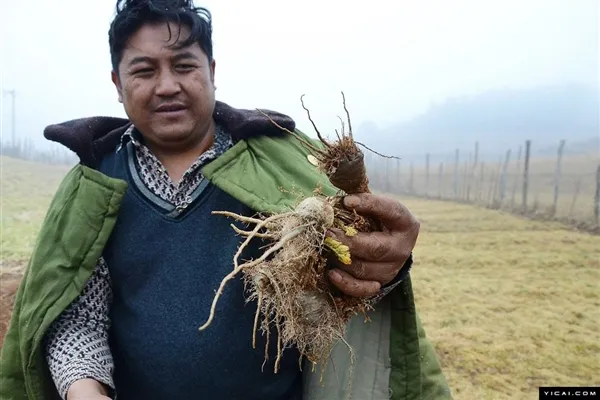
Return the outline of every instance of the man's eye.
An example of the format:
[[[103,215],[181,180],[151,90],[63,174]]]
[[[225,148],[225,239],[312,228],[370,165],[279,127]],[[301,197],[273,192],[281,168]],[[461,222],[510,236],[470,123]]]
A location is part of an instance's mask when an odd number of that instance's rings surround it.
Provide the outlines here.
[[[186,71],[195,68],[195,66],[190,64],[180,64],[176,66],[177,69]]]
[[[145,68],[134,71],[135,76],[136,75],[141,75],[139,74],[145,75],[149,74],[153,72],[153,69],[149,68]]]

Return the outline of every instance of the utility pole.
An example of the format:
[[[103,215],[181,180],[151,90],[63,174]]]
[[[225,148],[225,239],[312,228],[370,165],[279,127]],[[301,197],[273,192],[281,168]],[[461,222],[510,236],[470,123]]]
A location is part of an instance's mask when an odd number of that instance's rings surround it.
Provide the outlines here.
[[[17,146],[16,139],[16,123],[15,119],[16,113],[16,92],[13,88],[13,90],[5,90],[4,92],[9,95],[11,95],[12,105],[12,110],[11,108],[12,114],[11,118],[12,142],[12,146],[15,147]]]

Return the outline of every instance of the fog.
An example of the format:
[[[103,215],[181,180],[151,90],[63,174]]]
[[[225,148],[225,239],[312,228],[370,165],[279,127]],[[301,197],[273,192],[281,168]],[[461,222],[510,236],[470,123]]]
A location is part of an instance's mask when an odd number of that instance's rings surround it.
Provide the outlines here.
[[[333,134],[342,111],[340,90],[345,92],[354,127],[376,126],[378,130],[384,130],[417,117],[434,105],[454,98],[507,89],[519,91],[540,87],[578,84],[599,91],[599,2],[595,0],[516,0],[490,1],[472,0],[404,1],[374,0],[353,5],[340,0],[288,2],[265,0],[246,2],[227,0],[208,0],[195,3],[204,6],[213,13],[217,98],[235,107],[272,109],[289,114],[296,119],[298,126],[310,135],[313,131],[299,102],[302,93],[321,131]],[[34,138],[37,146],[46,143],[41,133],[46,125],[70,119],[95,115],[125,116],[110,78],[110,62],[107,31],[114,12],[114,1],[34,0],[19,2],[2,0],[1,35],[2,135],[9,135],[11,128],[11,98],[5,91],[16,90],[16,132],[18,136]]]

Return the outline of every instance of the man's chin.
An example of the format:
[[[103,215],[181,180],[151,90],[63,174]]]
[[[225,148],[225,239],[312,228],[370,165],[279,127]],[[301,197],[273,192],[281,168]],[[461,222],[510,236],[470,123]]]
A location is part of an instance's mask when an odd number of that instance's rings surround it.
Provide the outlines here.
[[[149,134],[143,135],[158,146],[164,146],[170,148],[178,148],[192,144],[196,144],[202,140],[205,134],[198,132],[198,127],[188,122],[186,123],[178,123],[166,124],[154,122],[148,126]]]
[[[172,144],[176,145],[180,143],[184,143],[188,142],[193,141],[193,136],[188,129],[188,131],[175,131],[157,132],[155,136],[161,142],[165,144]]]

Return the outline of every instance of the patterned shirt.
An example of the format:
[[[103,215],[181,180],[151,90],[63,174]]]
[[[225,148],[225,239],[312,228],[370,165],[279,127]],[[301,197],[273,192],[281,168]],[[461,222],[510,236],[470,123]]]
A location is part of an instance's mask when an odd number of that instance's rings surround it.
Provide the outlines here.
[[[114,365],[108,342],[108,333],[110,325],[109,308],[112,301],[112,294],[109,270],[104,258],[100,258],[93,273],[79,297],[67,308],[51,326],[46,337],[46,356],[51,375],[60,395],[64,400],[71,384],[80,379],[89,378],[102,383],[114,390],[113,373]],[[233,145],[231,138],[222,128],[216,126],[213,146],[199,157],[186,171],[179,182],[173,182],[162,164],[143,143],[132,126],[123,134],[122,141],[131,140],[135,149],[136,168],[146,187],[162,199],[178,207],[186,207],[189,203],[190,195],[204,179],[200,171],[202,167],[222,154]]]

